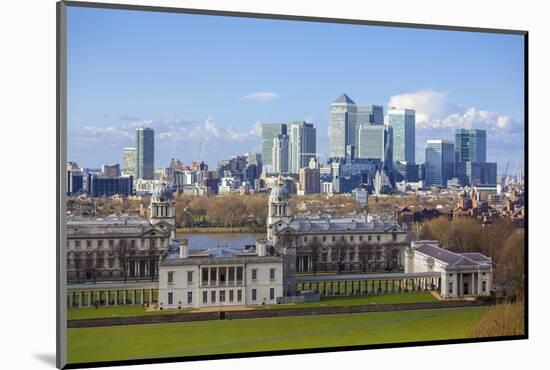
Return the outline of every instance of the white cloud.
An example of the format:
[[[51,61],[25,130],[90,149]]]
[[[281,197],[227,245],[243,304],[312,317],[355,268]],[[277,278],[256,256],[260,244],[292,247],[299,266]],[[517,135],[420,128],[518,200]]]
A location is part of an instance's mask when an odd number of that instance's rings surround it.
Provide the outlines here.
[[[265,102],[275,100],[279,98],[279,94],[275,92],[254,92],[241,97],[242,100],[247,100],[261,102]]]

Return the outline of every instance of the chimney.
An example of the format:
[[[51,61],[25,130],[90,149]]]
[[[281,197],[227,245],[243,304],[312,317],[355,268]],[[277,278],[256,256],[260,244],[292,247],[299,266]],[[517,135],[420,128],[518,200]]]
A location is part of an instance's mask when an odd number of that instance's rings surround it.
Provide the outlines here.
[[[181,241],[179,248],[179,257],[183,259],[184,258],[188,258],[189,254],[188,243],[187,239],[185,239]]]
[[[256,244],[256,251],[257,255],[261,257],[266,256],[266,245],[264,241],[257,241]]]

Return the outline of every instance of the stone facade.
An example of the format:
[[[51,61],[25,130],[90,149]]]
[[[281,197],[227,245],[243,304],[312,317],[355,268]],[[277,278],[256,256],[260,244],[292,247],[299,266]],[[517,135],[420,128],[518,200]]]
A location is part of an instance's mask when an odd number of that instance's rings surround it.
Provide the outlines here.
[[[187,245],[180,245],[178,241],[173,241],[170,249],[163,255],[159,264],[159,286],[158,307],[164,309],[211,307],[243,306],[267,304],[275,304],[283,294],[283,265],[281,257],[265,255],[265,248],[257,248],[257,251],[249,252],[236,251],[226,247],[220,247],[200,252],[188,254]]]
[[[296,259],[295,269],[297,273],[320,272],[335,272],[339,273],[385,271],[403,271],[403,253],[408,244],[408,233],[397,222],[391,221],[381,222],[369,221],[363,216],[341,218],[319,217],[310,218],[290,217],[288,202],[288,192],[280,182],[272,190],[269,200],[268,223],[267,231],[268,239],[279,251],[295,247]]]
[[[175,238],[175,206],[170,189],[162,183],[155,191],[151,199],[149,219],[128,215],[111,215],[104,218],[93,218],[77,216],[67,218],[67,278],[69,282],[130,279],[155,279],[158,275],[158,261],[160,256],[169,246],[170,240]]]
[[[440,247],[437,241],[414,241],[406,251],[406,256],[405,273],[432,272],[440,272],[440,295],[445,298],[452,298],[468,296],[489,296],[492,284],[492,259],[479,253],[456,253]]]

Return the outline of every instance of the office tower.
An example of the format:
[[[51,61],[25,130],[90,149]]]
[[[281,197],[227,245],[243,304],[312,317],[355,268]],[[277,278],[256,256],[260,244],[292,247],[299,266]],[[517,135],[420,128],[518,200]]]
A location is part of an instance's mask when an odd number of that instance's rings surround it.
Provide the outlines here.
[[[84,180],[82,172],[78,169],[74,170],[70,168],[67,172],[67,186],[66,191],[67,195],[73,195],[78,193],[84,190]]]
[[[388,132],[385,125],[381,125],[361,124],[358,133],[357,159],[358,158],[379,159],[381,161],[385,161],[385,153],[386,145],[388,142]]]
[[[102,169],[101,174],[106,177],[119,177],[120,175],[120,165],[118,164],[111,164],[109,165],[102,165]]]
[[[274,172],[272,165],[272,159],[273,145],[274,139],[278,138],[280,134],[281,135],[287,135],[287,124],[262,124],[262,135],[261,154],[264,170],[263,172]]]
[[[150,128],[136,128],[136,177],[139,179],[154,180],[154,130]]]
[[[137,152],[136,148],[130,147],[126,148],[123,148],[123,171],[124,175],[129,176],[136,176],[137,153]]]
[[[88,196],[93,197],[110,196],[117,195],[128,196],[133,194],[133,176],[125,177],[107,177],[95,174],[88,174],[87,178]]]
[[[284,173],[288,172],[288,166],[289,160],[288,156],[289,152],[288,147],[288,135],[279,135],[278,137],[273,139],[272,152],[271,158],[272,158],[271,168],[273,173]]]
[[[357,108],[354,102],[345,93],[331,104],[330,113],[329,138],[329,156],[332,158],[346,158],[346,150],[349,145],[355,146],[355,127]]]
[[[393,162],[403,161],[415,163],[415,111],[408,109],[398,109],[392,108],[388,110],[388,125],[392,127],[393,153]]]
[[[456,162],[469,162],[486,163],[486,131],[478,129],[456,129],[455,134],[455,142]]]
[[[298,174],[301,168],[303,168],[307,166],[311,158],[315,158],[316,154],[316,130],[312,123],[308,123],[301,121],[293,122],[288,125],[289,147],[289,172]]]
[[[383,106],[377,105],[357,105],[356,124],[358,125],[362,124],[383,125],[384,121]]]
[[[320,172],[315,158],[310,158],[309,165],[306,167],[300,168],[299,173],[299,184],[298,195],[316,194],[320,193],[321,189],[320,176]]]
[[[252,164],[257,166],[257,167],[261,169],[262,165],[262,157],[261,153],[251,152],[246,152],[245,155],[247,162],[247,164]]]
[[[454,144],[452,141],[442,140],[427,140],[425,156],[425,181],[427,186],[438,185],[443,187],[447,187],[447,181],[454,177],[455,163],[455,155]]]

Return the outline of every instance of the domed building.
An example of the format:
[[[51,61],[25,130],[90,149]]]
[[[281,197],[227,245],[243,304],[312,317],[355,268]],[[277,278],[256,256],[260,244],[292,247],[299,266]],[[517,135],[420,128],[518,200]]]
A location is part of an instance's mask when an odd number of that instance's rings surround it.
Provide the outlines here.
[[[170,232],[170,239],[176,239],[175,212],[175,203],[172,191],[166,183],[161,181],[160,185],[155,190],[151,198],[150,207],[150,215],[149,220],[152,225],[168,231]]]
[[[290,215],[288,203],[289,193],[285,185],[284,185],[281,177],[279,177],[278,181],[271,191],[269,198],[268,214],[267,227],[267,238],[272,241],[273,235],[273,227],[278,223],[285,222],[285,223],[290,221]]]

